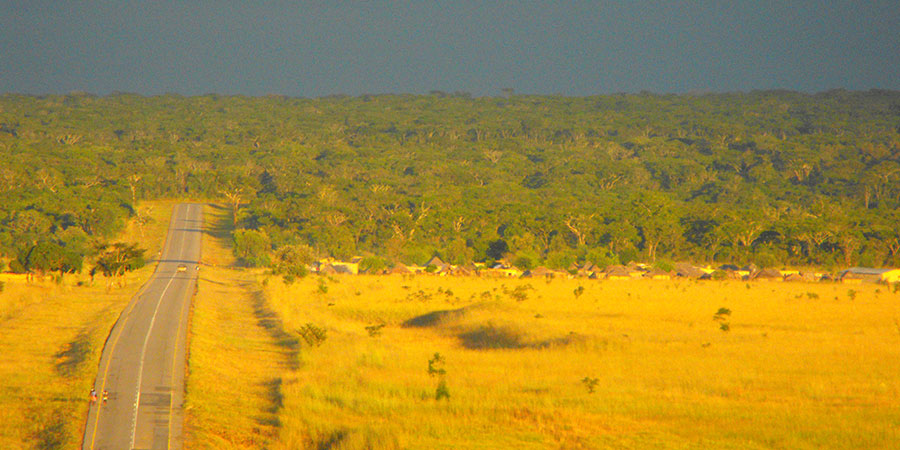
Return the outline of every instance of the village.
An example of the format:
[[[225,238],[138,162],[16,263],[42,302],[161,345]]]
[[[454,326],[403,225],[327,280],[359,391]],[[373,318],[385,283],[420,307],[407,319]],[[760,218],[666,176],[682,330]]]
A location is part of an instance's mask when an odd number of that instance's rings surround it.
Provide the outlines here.
[[[791,282],[836,282],[851,284],[867,282],[892,284],[900,282],[900,268],[876,268],[854,267],[837,272],[810,271],[766,268],[759,268],[752,264],[741,267],[731,264],[724,264],[716,267],[695,265],[688,263],[675,263],[672,270],[665,270],[648,264],[632,262],[626,265],[599,266],[589,262],[574,264],[566,270],[554,270],[542,266],[523,270],[505,262],[500,262],[490,266],[484,263],[471,262],[464,265],[452,265],[435,256],[423,265],[396,264],[393,268],[370,271],[359,268],[363,257],[357,256],[346,262],[330,258],[320,260],[308,266],[309,272],[327,275],[340,274],[359,275],[363,274],[376,275],[476,276],[494,278],[581,278],[605,280],[647,279],[664,280],[679,278],[705,280],[729,280]]]

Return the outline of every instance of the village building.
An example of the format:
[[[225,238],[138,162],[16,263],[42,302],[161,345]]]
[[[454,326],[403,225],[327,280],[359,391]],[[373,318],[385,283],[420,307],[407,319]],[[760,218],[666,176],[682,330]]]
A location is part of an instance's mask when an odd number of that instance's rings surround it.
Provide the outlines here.
[[[752,280],[779,281],[783,281],[783,277],[780,271],[773,269],[760,269],[762,270],[757,270],[752,273],[751,274],[749,279]]]
[[[644,279],[645,278],[656,280],[667,280],[671,279],[671,273],[663,270],[659,268],[653,268],[643,274]]]
[[[675,266],[675,272],[678,277],[691,278],[699,278],[704,275],[704,272],[698,268],[688,263],[677,263]]]
[[[882,269],[858,267],[853,267],[840,273],[839,278],[842,282],[847,283],[874,282],[878,282],[893,283],[900,282],[900,269]]]
[[[623,266],[612,266],[607,269],[605,273],[606,279],[611,280],[622,280],[631,279],[632,277],[629,272],[628,269]]]

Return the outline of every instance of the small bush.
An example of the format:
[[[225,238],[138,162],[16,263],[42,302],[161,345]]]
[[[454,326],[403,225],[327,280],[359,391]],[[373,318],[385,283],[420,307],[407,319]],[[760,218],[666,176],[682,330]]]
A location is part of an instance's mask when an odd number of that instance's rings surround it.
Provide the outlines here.
[[[311,323],[308,323],[297,330],[298,333],[309,346],[320,346],[327,339],[327,331],[323,328],[317,326]]]
[[[365,327],[370,337],[376,337],[380,335],[381,335],[381,331],[383,327],[384,328],[385,325],[386,324],[382,323],[377,325],[373,325]]]
[[[526,300],[528,296],[527,291],[534,288],[529,284],[523,285],[518,286],[508,293],[510,297],[519,302]]]
[[[731,310],[727,308],[721,306],[715,314],[713,319],[718,321],[723,320],[724,320],[725,316],[729,316],[731,314]]]
[[[811,292],[807,292],[806,294],[807,298],[811,300],[815,299],[819,299],[819,295],[816,293]]]
[[[368,273],[372,273],[383,270],[387,267],[387,263],[384,259],[377,257],[373,256],[369,256],[361,260],[359,264],[359,270]]]
[[[674,270],[674,265],[671,261],[665,260],[658,260],[654,263],[654,267],[661,270],[668,272],[670,272]]]
[[[448,399],[450,398],[449,391],[446,381],[445,359],[439,353],[435,353],[433,357],[428,362],[428,372],[429,376],[438,378],[438,383],[435,392],[435,400]]]
[[[599,378],[597,378],[586,377],[581,380],[587,389],[588,393],[591,394],[595,392],[595,389],[599,382]]]
[[[573,293],[576,299],[578,299],[584,292],[584,287],[579,285],[578,287],[574,289]]]
[[[724,307],[720,307],[713,317],[714,321],[720,322],[719,329],[724,332],[728,332],[730,329],[730,324],[726,321],[726,317],[731,315],[731,310]]]

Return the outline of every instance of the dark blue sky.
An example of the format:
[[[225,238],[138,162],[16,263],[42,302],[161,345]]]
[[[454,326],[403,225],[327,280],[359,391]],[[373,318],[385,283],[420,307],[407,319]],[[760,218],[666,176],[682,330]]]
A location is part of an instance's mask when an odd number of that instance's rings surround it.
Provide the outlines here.
[[[336,94],[467,91],[477,95],[498,95],[507,86],[521,93],[584,95],[647,90],[655,92],[728,91],[777,88],[813,92],[831,89],[900,89],[900,3],[896,1],[777,1],[467,2],[259,2],[205,1],[183,2],[0,0],[0,92],[43,94],[78,90],[101,94],[122,91],[151,95],[170,92],[188,95],[209,93],[254,95],[275,94],[311,97]]]

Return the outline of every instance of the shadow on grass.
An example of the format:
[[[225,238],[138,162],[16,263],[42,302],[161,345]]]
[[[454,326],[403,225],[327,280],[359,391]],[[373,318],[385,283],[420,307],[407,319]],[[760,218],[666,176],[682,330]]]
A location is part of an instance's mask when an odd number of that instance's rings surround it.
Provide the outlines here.
[[[497,326],[491,323],[487,323],[467,330],[457,335],[463,346],[468,349],[479,350],[504,349],[540,349],[566,346],[577,343],[582,343],[587,340],[585,336],[572,332],[567,335],[550,339],[532,340],[528,335],[527,331],[518,330],[510,326]]]
[[[214,216],[217,220],[209,220],[205,221],[210,225],[203,227],[203,232],[225,243],[230,243],[231,234],[234,229],[234,225],[229,216],[230,214],[228,209],[220,205],[213,203],[208,203],[206,206],[215,211]],[[224,245],[225,247],[229,247],[231,245]]]
[[[37,418],[33,423],[40,424],[31,437],[34,441],[35,448],[41,450],[54,450],[68,447],[72,441],[72,437],[67,431],[66,426],[68,421],[65,414],[60,410],[56,410],[44,417]]]
[[[343,446],[343,442],[348,434],[346,430],[335,430],[328,435],[321,439],[317,442],[315,448],[318,450],[328,450],[342,448]]]
[[[259,290],[251,290],[250,292],[254,314],[257,320],[257,324],[266,331],[279,347],[283,348],[285,352],[285,363],[288,369],[295,370],[299,368],[299,349],[300,347],[298,338],[286,332],[281,319],[268,305],[263,292]]]
[[[54,355],[56,359],[55,368],[59,375],[65,377],[71,377],[75,375],[84,364],[91,350],[90,336],[83,330],[74,340],[66,345],[65,348]]]
[[[421,328],[428,327],[433,327],[445,322],[460,318],[465,315],[467,309],[463,308],[452,310],[443,310],[433,311],[410,319],[402,323],[403,327]]]
[[[281,423],[278,415],[283,406],[283,394],[282,389],[283,381],[281,377],[276,377],[261,384],[264,391],[264,396],[268,406],[262,411],[263,415],[259,416],[256,420],[259,425],[276,428],[281,428]]]
[[[469,349],[520,349],[530,346],[524,342],[525,338],[519,331],[504,327],[497,327],[492,324],[487,324],[462,333],[458,335],[461,341],[463,346]]]

